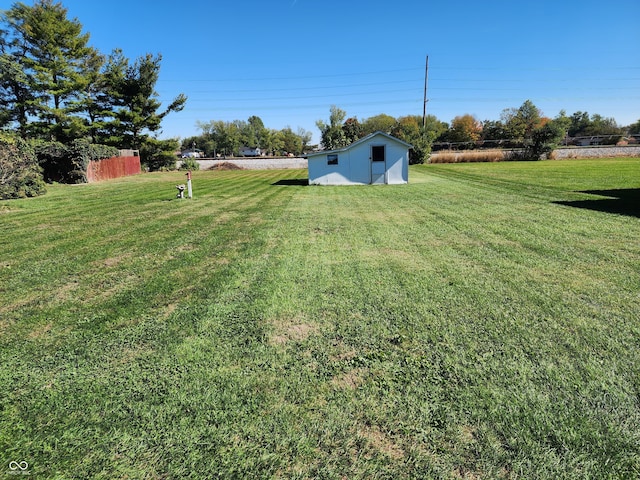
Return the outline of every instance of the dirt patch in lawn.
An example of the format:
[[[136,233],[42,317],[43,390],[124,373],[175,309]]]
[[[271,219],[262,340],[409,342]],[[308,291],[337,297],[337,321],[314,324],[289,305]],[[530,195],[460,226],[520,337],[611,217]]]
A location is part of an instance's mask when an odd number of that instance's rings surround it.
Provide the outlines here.
[[[404,450],[398,445],[394,441],[391,437],[383,432],[376,426],[362,426],[358,431],[359,435],[367,440],[373,448],[390,458],[396,460],[402,459],[405,455]]]
[[[355,390],[364,382],[364,378],[368,371],[368,369],[364,368],[357,368],[346,372],[339,376],[334,377],[331,381],[331,384],[338,389],[343,390]]]
[[[291,342],[301,342],[305,340],[310,336],[316,333],[319,329],[315,326],[307,323],[299,323],[294,319],[285,320],[284,318],[274,322],[275,330],[268,340],[273,345],[284,345]]]

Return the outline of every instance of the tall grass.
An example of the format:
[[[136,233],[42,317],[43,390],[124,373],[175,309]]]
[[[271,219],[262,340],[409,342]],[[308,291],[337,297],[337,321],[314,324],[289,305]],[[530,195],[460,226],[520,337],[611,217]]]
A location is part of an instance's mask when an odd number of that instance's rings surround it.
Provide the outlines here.
[[[640,476],[640,244],[640,213],[613,214],[604,193],[640,190],[640,161],[622,160],[412,166],[409,185],[376,187],[303,187],[306,171],[210,171],[193,173],[194,200],[175,200],[175,186],[184,174],[152,174],[92,185],[51,187],[46,197],[0,203],[0,455],[3,464],[25,461],[35,478],[634,478]]]
[[[481,150],[445,151],[441,151],[435,152],[431,155],[429,163],[464,163],[487,162],[499,162],[513,159],[513,152],[501,149],[497,149],[495,150]]]

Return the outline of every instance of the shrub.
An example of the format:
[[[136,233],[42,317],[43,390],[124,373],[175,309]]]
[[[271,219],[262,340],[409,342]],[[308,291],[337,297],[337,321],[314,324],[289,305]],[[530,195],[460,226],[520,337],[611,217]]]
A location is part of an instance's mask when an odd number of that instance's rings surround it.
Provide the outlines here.
[[[106,159],[118,156],[119,152],[117,148],[109,146],[92,144],[87,139],[79,139],[74,141],[67,149],[67,157],[70,168],[67,173],[67,177],[70,183],[83,183],[87,181],[86,174],[90,161]]]
[[[175,151],[179,148],[179,143],[177,139],[161,140],[150,138],[141,145],[140,150],[141,161],[149,171],[168,170],[175,170],[177,157],[176,159]]]
[[[147,157],[146,164],[147,168],[151,171],[168,170],[175,170],[176,166],[176,155],[172,152],[165,151],[163,152],[157,152],[151,157]]]
[[[61,143],[55,142],[36,141],[34,145],[38,162],[43,171],[44,179],[49,182],[57,181],[63,183],[66,169],[64,165],[67,151],[65,146]]]
[[[534,130],[529,140],[525,142],[525,147],[523,151],[523,160],[539,160],[543,158],[547,158],[558,145],[563,137],[565,132],[561,124],[557,122],[551,121],[541,127]]]
[[[423,137],[420,137],[413,140],[413,147],[409,153],[409,164],[422,164],[429,159],[429,157],[431,154],[431,142]]]
[[[36,146],[36,152],[40,166],[44,169],[44,176],[47,181],[56,181],[64,183],[83,183],[87,181],[86,172],[90,161],[114,157],[118,155],[118,149],[109,146],[92,144],[87,139],[77,139],[69,147],[58,142],[39,142]]]
[[[179,170],[181,170],[196,171],[200,169],[200,164],[193,158],[186,158],[184,159],[183,159],[179,168]]]
[[[46,190],[37,158],[31,146],[21,138],[8,134],[0,134],[0,199],[6,199],[32,197],[44,194]]]

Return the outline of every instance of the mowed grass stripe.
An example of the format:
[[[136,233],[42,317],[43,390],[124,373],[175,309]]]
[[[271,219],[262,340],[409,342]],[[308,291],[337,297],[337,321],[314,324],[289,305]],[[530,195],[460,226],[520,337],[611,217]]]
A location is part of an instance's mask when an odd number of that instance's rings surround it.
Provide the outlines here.
[[[147,268],[149,263],[169,260],[193,243],[206,238],[217,239],[222,222],[238,220],[236,206],[240,205],[240,210],[245,211],[250,205],[250,200],[246,198],[224,202],[223,211],[216,212],[215,201],[205,206],[186,202],[180,202],[165,195],[159,200],[139,202],[128,194],[134,189],[122,192],[117,183],[104,197],[126,197],[127,209],[107,207],[101,209],[94,205],[88,210],[87,221],[74,219],[62,206],[57,204],[53,207],[65,213],[55,224],[50,219],[46,226],[39,224],[40,218],[35,219],[38,233],[27,242],[21,239],[12,242],[12,248],[6,250],[7,260],[4,272],[13,285],[31,285],[36,293],[42,293],[35,279],[49,275],[59,277],[66,275],[73,277],[69,280],[79,282],[85,270],[91,273],[104,264],[122,263],[125,268],[129,262],[143,263],[142,268]],[[26,269],[12,268],[18,257],[30,267]],[[14,215],[17,221],[33,222],[29,214]],[[146,220],[161,219],[162,221],[141,221],[141,215],[148,216]],[[50,236],[51,230],[62,233]],[[254,198],[259,192],[249,191]],[[100,184],[101,190],[105,190],[105,184]]]
[[[294,185],[304,172],[198,172],[194,179],[196,198],[192,201],[157,200],[182,175],[144,176],[99,187],[124,196],[135,188],[136,205],[109,254],[103,254],[114,226],[95,226],[97,235],[84,237],[87,250],[95,245],[97,266],[80,266],[93,258],[87,251],[75,264],[83,272],[80,284],[98,285],[108,276],[114,290],[77,303],[71,294],[49,302],[46,316],[25,307],[9,310],[14,319],[4,327],[0,384],[9,393],[2,403],[0,450],[11,456],[29,455],[31,471],[47,476],[54,470],[74,478],[107,477],[444,478],[629,478],[639,473],[639,371],[638,218],[562,206],[552,202],[574,196],[563,173],[554,187],[552,173],[538,189],[532,164],[516,164],[486,171],[506,181],[513,174],[533,193],[520,198],[515,187],[483,186],[481,166],[474,166],[470,181],[443,166],[412,167],[410,185],[382,187],[305,187]],[[34,280],[41,287],[66,279],[71,267]],[[610,163],[593,161],[586,179],[575,169],[576,185],[594,182],[593,169]],[[617,168],[637,172],[637,163],[620,161]],[[49,220],[62,225],[61,215],[52,206]],[[178,221],[180,234],[172,237],[169,228]],[[105,202],[104,217],[118,218]],[[626,179],[623,188],[639,187]],[[45,210],[46,196],[35,209]],[[571,168],[559,161],[555,170]]]

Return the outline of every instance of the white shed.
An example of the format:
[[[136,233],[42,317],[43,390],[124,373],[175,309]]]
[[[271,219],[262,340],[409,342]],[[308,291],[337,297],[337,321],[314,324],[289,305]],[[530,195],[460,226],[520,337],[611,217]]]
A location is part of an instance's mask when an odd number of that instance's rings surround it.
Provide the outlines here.
[[[348,146],[338,150],[316,152],[305,155],[308,160],[308,166],[309,184],[314,185],[388,184],[407,184],[408,178],[409,150],[413,146],[405,142],[383,132],[378,131],[360,139]]]

